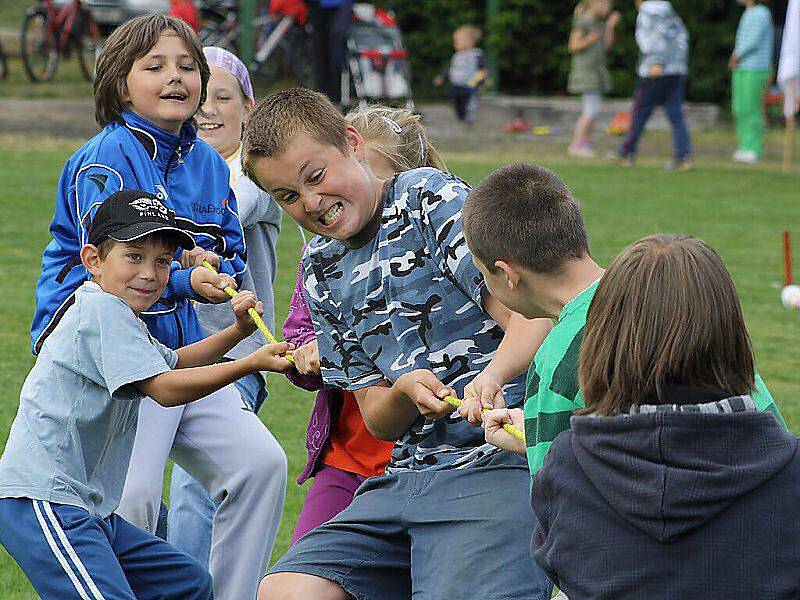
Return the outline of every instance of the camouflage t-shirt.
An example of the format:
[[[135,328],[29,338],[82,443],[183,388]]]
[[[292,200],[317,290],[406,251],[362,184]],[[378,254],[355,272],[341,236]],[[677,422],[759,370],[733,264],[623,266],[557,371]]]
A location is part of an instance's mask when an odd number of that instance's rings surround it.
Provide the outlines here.
[[[311,241],[303,259],[304,283],[318,340],[322,375],[328,385],[354,390],[386,381],[390,383],[414,369],[429,369],[462,397],[465,386],[489,363],[503,335],[502,329],[481,307],[486,284],[473,262],[462,233],[460,214],[470,186],[453,176],[428,167],[398,174],[386,188],[379,232],[366,246],[349,250],[339,241],[318,237]],[[499,450],[484,443],[483,431],[465,422],[456,413],[434,421],[419,418],[396,445],[387,471],[461,468]],[[503,388],[509,406],[521,406],[524,382],[520,376]]]

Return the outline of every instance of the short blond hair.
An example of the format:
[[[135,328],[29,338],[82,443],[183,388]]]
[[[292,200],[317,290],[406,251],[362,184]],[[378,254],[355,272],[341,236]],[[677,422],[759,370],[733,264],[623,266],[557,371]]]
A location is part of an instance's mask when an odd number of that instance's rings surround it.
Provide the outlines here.
[[[480,28],[474,25],[467,24],[458,27],[454,32],[454,35],[459,33],[463,33],[471,37],[473,43],[476,44],[481,40],[483,34]]]
[[[368,148],[376,152],[385,158],[397,173],[420,167],[433,167],[446,172],[447,167],[429,138],[419,116],[406,109],[380,106],[371,106],[364,109],[355,109],[345,116],[346,122],[360,133]]]
[[[320,143],[332,145],[344,154],[347,147],[346,120],[325,95],[305,88],[291,88],[270,94],[255,108],[246,126],[243,137],[242,165],[244,173],[253,181],[260,186],[254,169],[256,160],[260,158],[273,158],[282,154],[299,135],[304,133]]]

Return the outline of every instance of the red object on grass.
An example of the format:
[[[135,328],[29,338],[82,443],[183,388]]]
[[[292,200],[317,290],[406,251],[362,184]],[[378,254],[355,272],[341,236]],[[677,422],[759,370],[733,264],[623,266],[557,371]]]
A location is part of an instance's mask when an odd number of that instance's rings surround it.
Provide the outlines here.
[[[300,25],[304,26],[308,18],[308,8],[303,0],[272,0],[269,4],[269,11],[270,15],[278,17],[285,16],[290,16]]]
[[[791,247],[790,232],[787,230],[783,230],[783,243],[784,265],[784,286],[789,286],[792,282],[792,270]]]
[[[200,28],[199,23],[199,18],[197,9],[191,0],[170,0],[170,6],[169,15],[176,17],[181,19],[191,26],[195,32],[198,32]]]
[[[511,121],[505,125],[504,130],[507,133],[521,133],[530,130],[532,126],[528,120],[521,116],[517,116]]]

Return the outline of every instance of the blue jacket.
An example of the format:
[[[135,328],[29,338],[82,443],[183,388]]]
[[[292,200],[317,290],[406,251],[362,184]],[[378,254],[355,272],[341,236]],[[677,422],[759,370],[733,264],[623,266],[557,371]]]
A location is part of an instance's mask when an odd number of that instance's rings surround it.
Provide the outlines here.
[[[71,157],[64,168],[58,186],[55,215],[49,228],[53,238],[44,251],[41,274],[36,287],[36,307],[31,332],[32,352],[37,354],[44,340],[73,301],[73,293],[89,276],[79,259],[80,248],[87,240],[90,223],[96,209],[110,194],[125,188],[141,189],[155,194],[175,211],[177,224],[192,234],[197,244],[222,256],[221,270],[233,276],[239,284],[245,267],[246,255],[242,228],[238,217],[235,198],[230,189],[228,168],[223,158],[210,146],[197,138],[195,127],[185,123],[179,136],[164,131],[132,112],[123,111],[122,121],[109,124]],[[172,349],[194,342],[204,337],[190,299],[205,301],[192,291],[190,281],[191,269],[181,269],[179,263],[173,262],[169,283],[161,300],[141,315],[154,337]]]

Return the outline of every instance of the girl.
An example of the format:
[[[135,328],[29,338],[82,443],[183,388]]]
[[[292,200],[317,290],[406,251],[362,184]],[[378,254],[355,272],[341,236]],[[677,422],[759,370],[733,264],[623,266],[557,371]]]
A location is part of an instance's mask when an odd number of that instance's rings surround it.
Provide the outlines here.
[[[572,62],[568,82],[568,92],[575,94],[581,94],[582,113],[576,124],[573,140],[568,148],[568,155],[580,157],[591,157],[595,155],[591,142],[594,123],[600,111],[602,100],[602,95],[611,89],[610,75],[606,63],[606,54],[614,41],[614,30],[620,18],[619,12],[611,10],[611,0],[582,0],[575,9],[572,28],[567,48],[572,55]]]
[[[753,0],[737,0],[738,4],[746,6],[737,29],[734,49],[729,60],[729,67],[732,71],[732,107],[735,120],[739,145],[733,156],[733,161],[753,164],[759,161],[763,150],[763,133],[764,127],[762,106],[767,84],[772,68],[772,59],[774,31],[770,10],[759,1]]]
[[[242,277],[242,287],[254,291],[264,305],[264,319],[271,331],[274,326],[274,304],[273,287],[277,266],[277,240],[281,223],[281,211],[273,199],[243,174],[241,166],[241,133],[254,105],[254,93],[247,68],[235,55],[221,48],[207,46],[203,51],[210,68],[207,96],[197,120],[200,138],[212,146],[226,161],[230,170],[230,184],[235,194],[247,249],[247,265]],[[211,547],[212,523],[216,505],[201,486],[177,465],[172,474],[168,522],[169,540],[177,547],[207,566]],[[266,540],[268,556],[277,535],[284,502],[287,474],[286,456],[277,444],[272,447],[275,453],[269,462],[274,472],[268,487],[261,492],[272,506]],[[204,331],[209,336],[231,324],[230,306],[222,304],[197,304],[197,314]],[[249,409],[257,413],[267,395],[264,374],[254,374],[234,382]],[[259,331],[228,352],[224,359],[233,360],[249,354],[268,342]],[[190,262],[203,258],[189,253],[185,258]]]
[[[772,414],[759,412],[751,395],[756,385],[753,354],[735,287],[720,257],[705,243],[689,236],[659,236],[646,237],[624,250],[605,273],[589,308],[579,362],[579,378],[586,405],[571,421],[572,429],[558,435],[534,480],[532,504],[541,524],[531,541],[535,559],[569,598],[678,597],[697,595],[720,597],[797,597],[800,593],[800,458],[797,438],[783,428]]]
[[[301,511],[292,539],[292,544],[313,528],[329,520],[349,505],[356,490],[367,477],[381,475],[390,458],[393,444],[375,438],[367,431],[353,393],[337,388],[324,388],[320,375],[319,358],[312,321],[304,295],[301,266],[287,318],[283,328],[284,338],[298,348],[293,352],[297,369],[286,376],[296,385],[307,390],[319,390],[308,428],[307,442],[308,462],[296,483],[301,484],[309,478],[314,477]],[[418,116],[404,109],[371,107],[347,114],[347,122],[359,131],[367,144],[367,159],[373,173],[380,178],[388,179],[398,172],[426,166],[446,170],[446,166],[429,140]]]
[[[204,338],[191,301],[222,302],[227,299],[223,287],[240,283],[244,267],[244,243],[226,163],[213,148],[197,138],[193,117],[205,99],[210,70],[194,32],[183,21],[163,15],[147,15],[127,21],[109,36],[98,59],[94,84],[95,116],[102,130],[68,160],[60,179],[55,215],[50,229],[54,238],[44,252],[42,273],[37,286],[37,306],[32,329],[33,349],[35,353],[73,300],[75,290],[88,278],[85,268],[73,268],[96,208],[111,194],[123,188],[137,188],[154,194],[175,212],[178,226],[192,234],[198,245],[218,256],[219,275],[203,268],[185,268],[173,261],[168,286],[162,299],[141,315],[152,336],[173,349]],[[254,413],[241,410],[242,398],[231,384],[189,407],[164,409],[151,400],[141,402],[136,440],[119,513],[134,524],[154,531],[160,503],[164,467],[170,455],[193,476],[221,503],[214,522],[210,568],[214,581],[214,593],[217,598],[254,598],[259,576],[267,563],[267,542],[274,505],[263,493],[282,466],[274,461],[281,449]]]

